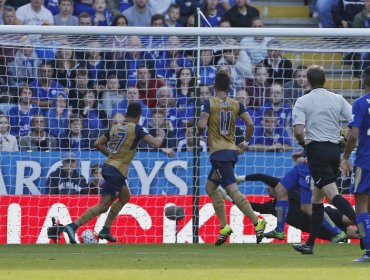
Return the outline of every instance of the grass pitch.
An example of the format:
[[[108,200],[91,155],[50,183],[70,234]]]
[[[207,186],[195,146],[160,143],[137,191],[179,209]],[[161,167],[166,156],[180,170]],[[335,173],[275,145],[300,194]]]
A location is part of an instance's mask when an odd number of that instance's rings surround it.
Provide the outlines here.
[[[353,263],[352,260],[362,256],[358,245],[344,244],[315,245],[315,255],[302,255],[296,252],[291,248],[291,244],[228,244],[218,247],[203,244],[195,245],[191,244],[151,245],[60,245],[2,245],[0,251],[0,279],[9,280],[16,279],[39,280],[43,279],[54,280],[62,280],[87,279],[91,280],[116,279],[139,279],[158,280],[169,279],[173,280],[186,279],[196,280],[217,279],[235,280],[240,279],[281,279],[285,280],[294,279],[333,279],[337,280],[348,279],[355,280],[370,279],[370,263]]]

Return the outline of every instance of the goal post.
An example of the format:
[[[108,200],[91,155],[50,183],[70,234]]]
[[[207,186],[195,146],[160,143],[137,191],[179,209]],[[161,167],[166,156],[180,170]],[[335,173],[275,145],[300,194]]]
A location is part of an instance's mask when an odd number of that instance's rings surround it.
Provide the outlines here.
[[[323,65],[327,75],[326,88],[344,96],[350,103],[362,94],[360,79],[362,68],[369,63],[370,30],[366,29],[234,28],[77,27],[44,26],[4,26],[0,27],[0,119],[0,215],[0,244],[48,243],[47,230],[54,216],[62,225],[71,222],[99,200],[99,190],[102,180],[99,170],[105,158],[94,149],[93,141],[108,130],[111,124],[124,118],[125,110],[130,102],[140,102],[144,109],[140,123],[155,135],[156,128],[166,129],[166,145],[157,151],[141,144],[130,168],[128,178],[132,197],[112,226],[112,232],[121,243],[213,243],[218,233],[219,224],[205,189],[206,179],[211,168],[205,134],[194,142],[196,121],[205,98],[213,94],[213,79],[218,70],[229,71],[232,83],[229,95],[246,105],[261,135],[260,139],[266,148],[254,147],[239,157],[235,170],[238,175],[262,173],[281,178],[294,166],[291,156],[299,147],[292,137],[291,108],[295,100],[306,91],[305,67],[314,64]],[[232,203],[225,201],[228,220],[234,232],[230,239],[231,243],[254,243],[255,239],[252,225]],[[270,201],[264,184],[260,182],[247,182],[239,185],[240,191],[255,203]],[[269,52],[275,52],[290,62],[290,67],[278,75],[268,64],[260,65],[259,59],[267,57]],[[107,214],[102,214],[78,230],[79,236],[86,229],[100,231]],[[265,135],[263,118],[268,110],[273,113],[276,129]],[[287,225],[287,242],[299,242],[302,237],[301,231]],[[269,223],[268,230],[273,230],[277,220],[270,214],[261,214]],[[237,123],[237,141],[243,138],[244,127]],[[63,163],[73,161],[77,163],[68,174]],[[345,180],[339,178],[342,193],[348,192]],[[171,208],[177,215],[171,215]],[[65,242],[65,235],[59,242]]]

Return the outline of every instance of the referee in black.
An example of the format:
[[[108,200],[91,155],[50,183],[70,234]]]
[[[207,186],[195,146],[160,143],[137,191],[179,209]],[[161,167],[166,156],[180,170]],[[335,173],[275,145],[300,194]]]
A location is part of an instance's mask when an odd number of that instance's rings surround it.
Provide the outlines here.
[[[309,239],[303,244],[294,244],[293,248],[297,251],[303,254],[313,254],[315,241],[322,223],[324,212],[324,206],[323,202],[324,196],[344,215],[355,223],[356,214],[349,202],[339,194],[335,182],[339,169],[341,152],[339,143],[340,141],[340,120],[344,120],[349,121],[352,116],[352,110],[350,104],[340,95],[329,91],[323,88],[326,80],[324,70],[321,66],[313,65],[307,69],[307,78],[311,88],[310,92],[298,99],[295,104],[293,110],[293,122],[294,134],[300,145],[306,147],[308,164],[314,184],[312,196],[312,214]]]

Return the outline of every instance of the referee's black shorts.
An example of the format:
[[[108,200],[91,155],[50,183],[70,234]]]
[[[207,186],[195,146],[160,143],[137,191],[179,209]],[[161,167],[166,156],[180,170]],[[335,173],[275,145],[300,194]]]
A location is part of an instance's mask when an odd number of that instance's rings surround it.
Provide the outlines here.
[[[320,189],[325,186],[336,181],[340,163],[340,157],[341,153],[339,144],[335,144],[330,142],[311,142],[307,147],[307,158],[309,167],[315,186]]]

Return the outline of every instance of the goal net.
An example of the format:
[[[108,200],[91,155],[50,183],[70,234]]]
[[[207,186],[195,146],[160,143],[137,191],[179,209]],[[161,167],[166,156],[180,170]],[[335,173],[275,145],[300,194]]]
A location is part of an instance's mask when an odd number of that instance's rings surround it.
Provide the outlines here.
[[[142,143],[130,167],[128,178],[131,195],[130,201],[122,210],[110,229],[120,243],[213,243],[219,231],[219,223],[205,189],[205,182],[211,168],[208,155],[207,134],[195,138],[195,125],[205,99],[214,94],[213,84],[215,75],[220,70],[229,72],[232,82],[228,96],[235,98],[245,106],[252,117],[256,128],[248,151],[240,156],[235,171],[240,176],[260,173],[282,178],[294,165],[292,154],[300,149],[292,136],[291,112],[294,102],[308,90],[306,68],[313,64],[323,65],[327,74],[326,88],[344,96],[350,103],[362,94],[360,79],[362,70],[368,63],[369,34],[364,30],[350,33],[345,30],[311,30],[301,31],[265,29],[256,30],[195,28],[71,28],[67,30],[56,27],[0,27],[0,152],[0,213],[0,244],[49,243],[47,228],[51,226],[53,217],[61,224],[68,224],[98,202],[102,182],[101,167],[106,158],[94,148],[93,142],[108,130],[110,126],[124,119],[128,103],[139,102],[144,109],[139,123],[155,136],[158,129],[165,129],[166,137],[161,149],[154,149]],[[225,201],[228,221],[233,229],[230,243],[255,243],[253,226],[231,202]],[[257,181],[249,181],[240,183],[239,188],[257,208],[271,200],[264,183]],[[100,231],[107,215],[103,214],[78,229],[78,237],[86,229]],[[286,242],[299,242],[303,236],[299,229],[286,225]],[[276,218],[270,213],[258,213],[268,221],[268,231],[276,227]],[[245,127],[239,121],[236,126],[236,143],[243,141]],[[339,177],[340,192],[348,193],[348,180]],[[68,238],[62,234],[60,242],[68,242]]]

